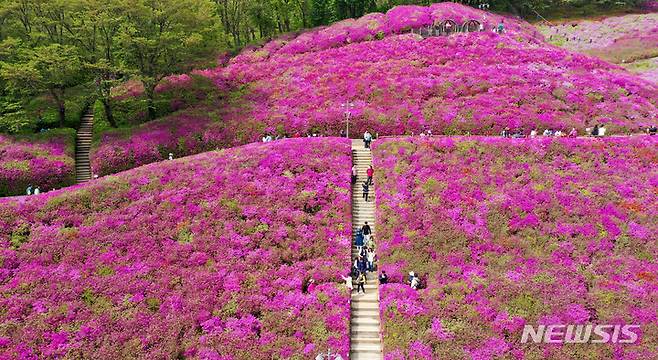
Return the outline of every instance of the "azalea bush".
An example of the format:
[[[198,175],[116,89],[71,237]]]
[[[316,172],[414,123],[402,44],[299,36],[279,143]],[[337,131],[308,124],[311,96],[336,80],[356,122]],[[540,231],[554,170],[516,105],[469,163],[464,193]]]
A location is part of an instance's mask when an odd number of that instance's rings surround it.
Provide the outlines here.
[[[349,295],[337,281],[350,270],[350,144],[341,139],[303,139],[251,145],[146,166],[115,176],[100,179],[74,189],[25,198],[0,200],[0,358],[44,359],[55,358],[83,358],[106,359],[130,358],[266,359],[308,359],[330,348],[346,357],[349,349]]]
[[[656,281],[657,231],[658,204],[655,200],[658,183],[658,140],[647,137],[598,139],[421,138],[380,140],[373,149],[377,188],[378,253],[382,270],[386,270],[393,283],[380,287],[380,292],[386,359],[643,359],[656,358],[658,285]],[[638,344],[521,344],[521,334],[525,324],[633,324],[642,326]],[[401,282],[410,270],[420,275],[424,287],[417,292]]]
[[[25,194],[28,186],[38,187],[43,191],[69,186],[75,183],[74,155],[75,133],[72,129],[64,129],[60,130],[49,130],[48,132],[32,136],[12,137],[0,134],[0,197],[14,195]]]

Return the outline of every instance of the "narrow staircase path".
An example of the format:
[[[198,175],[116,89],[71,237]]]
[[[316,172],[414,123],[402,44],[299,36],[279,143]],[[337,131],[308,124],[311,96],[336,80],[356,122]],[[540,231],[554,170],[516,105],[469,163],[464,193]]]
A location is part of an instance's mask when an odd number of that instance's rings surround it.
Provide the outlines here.
[[[90,151],[92,140],[93,118],[93,114],[89,111],[82,116],[80,126],[77,132],[75,155],[76,179],[76,183],[83,183],[92,180],[92,173],[90,163]]]
[[[351,320],[350,329],[351,345],[350,360],[381,360],[383,347],[380,334],[379,291],[376,272],[367,274],[366,295],[353,293],[351,300]],[[367,178],[366,171],[372,163],[372,158],[370,150],[365,148],[362,140],[353,140],[352,147],[353,164],[357,170],[357,181],[352,190],[352,222],[353,236],[352,257],[353,261],[358,255],[358,251],[354,245],[354,241],[357,230],[367,221],[372,230],[373,241],[376,241],[375,214],[375,186],[370,187],[368,203],[362,197],[362,184]]]

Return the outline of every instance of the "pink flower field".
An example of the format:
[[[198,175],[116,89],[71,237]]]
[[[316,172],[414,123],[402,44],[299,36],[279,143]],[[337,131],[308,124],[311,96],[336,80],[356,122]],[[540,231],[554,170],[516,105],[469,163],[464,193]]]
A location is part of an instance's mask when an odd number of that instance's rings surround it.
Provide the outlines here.
[[[429,7],[403,6],[392,9],[386,14],[371,14],[359,19],[349,20],[294,36],[274,40],[261,47],[246,49],[226,66],[207,70],[201,74],[231,92],[214,106],[205,105],[183,111],[124,134],[108,134],[95,145],[91,160],[96,174],[108,174],[162,159],[170,152],[181,155],[257,141],[266,133],[292,136],[316,133],[335,136],[345,127],[345,102],[352,102],[351,135],[360,134],[367,129],[382,135],[416,134],[431,129],[434,134],[497,134],[506,127],[521,128],[527,133],[533,128],[578,129],[580,133],[598,123],[605,123],[609,134],[634,133],[641,127],[651,124],[657,117],[658,87],[633,75],[619,67],[591,57],[572,53],[548,44],[533,26],[513,19],[504,19],[508,32],[499,35],[491,31],[459,34],[422,39],[421,35],[399,34],[446,19],[454,19],[460,23],[469,19],[484,21],[488,29],[504,18],[454,3],[441,3]]]
[[[552,43],[568,49],[599,57],[607,61],[620,64],[631,71],[648,80],[658,84],[658,67],[654,63],[658,56],[658,13],[635,14],[605,18],[601,20],[590,20],[570,22],[554,26],[539,27],[545,37]]]
[[[374,147],[375,181],[378,187],[377,200],[378,252],[383,269],[387,271],[394,283],[380,287],[380,295],[386,359],[656,359],[658,285],[656,276],[658,195],[658,140],[647,136],[600,140],[578,139],[426,138],[382,140]],[[634,345],[520,344],[524,324],[565,324],[637,324],[641,326],[640,342]],[[416,292],[400,282],[409,270],[418,273],[423,281],[424,287]]]
[[[40,187],[41,191],[45,191],[72,185],[75,181],[75,174],[73,152],[74,136],[69,132],[47,136],[44,141],[19,140],[6,136],[0,135],[0,197],[14,195],[25,194],[27,186]]]
[[[72,358],[101,359],[146,358],[150,359],[181,358],[216,359],[307,359],[328,348],[347,356],[348,348],[349,295],[336,281],[350,269],[350,146],[342,139],[293,139],[266,144],[249,145],[146,166],[66,191],[56,191],[44,195],[0,200],[0,359],[49,359]]]

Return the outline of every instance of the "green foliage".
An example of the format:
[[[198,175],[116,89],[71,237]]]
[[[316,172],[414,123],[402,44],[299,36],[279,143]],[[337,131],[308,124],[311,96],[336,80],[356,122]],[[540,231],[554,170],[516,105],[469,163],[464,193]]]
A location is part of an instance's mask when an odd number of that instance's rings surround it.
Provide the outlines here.
[[[13,250],[18,250],[21,246],[23,244],[29,240],[30,232],[30,226],[27,224],[20,224],[11,234],[10,241],[10,245]]]

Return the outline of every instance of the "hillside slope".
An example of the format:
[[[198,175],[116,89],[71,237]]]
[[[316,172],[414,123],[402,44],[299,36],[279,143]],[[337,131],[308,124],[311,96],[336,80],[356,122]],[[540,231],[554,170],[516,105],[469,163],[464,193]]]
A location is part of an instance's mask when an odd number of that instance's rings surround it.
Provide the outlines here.
[[[432,138],[388,139],[376,143],[373,152],[377,189],[378,252],[382,269],[388,273],[393,282],[380,289],[386,360],[419,359],[652,359],[656,358],[658,285],[656,278],[658,252],[656,187],[658,183],[658,139],[647,136],[604,140],[573,139]],[[522,344],[521,337],[524,325],[587,324],[639,325],[639,342],[632,344]],[[415,271],[423,280],[423,288],[417,291],[402,283],[408,271]]]
[[[328,347],[346,356],[349,349],[348,330],[349,296],[337,282],[350,268],[350,144],[342,139],[303,139],[253,145],[150,165],[68,190],[38,196],[0,200],[0,358],[87,358],[102,359],[195,357],[204,359],[265,360],[274,358],[305,359]]]
[[[123,133],[105,135],[95,148],[92,161],[95,173],[106,174],[165,158],[168,152],[181,155],[260,140],[266,133],[290,136],[312,134],[338,135],[345,126],[345,103],[351,102],[351,136],[357,136],[367,129],[382,135],[410,134],[430,130],[435,134],[497,134],[506,127],[525,130],[552,128],[568,132],[573,126],[580,132],[599,123],[606,124],[609,134],[634,133],[657,118],[658,87],[606,62],[558,48],[545,42],[540,34],[531,25],[512,19],[505,19],[455,3],[441,3],[430,7],[404,6],[393,9],[386,14],[371,14],[359,19],[342,22],[293,37],[276,39],[259,48],[250,48],[231,60],[227,66],[205,71],[204,75],[233,89],[230,95],[219,103],[186,110],[136,130],[134,136]],[[487,31],[426,38],[417,35],[400,33],[453,19],[460,23],[468,19],[485,20]],[[503,20],[507,29],[504,34],[493,33],[490,28]]]
[[[556,25],[539,27],[549,42],[570,50],[592,55],[613,63],[619,64],[646,79],[658,84],[658,12],[654,13],[638,14],[611,17],[598,20],[573,21]]]

